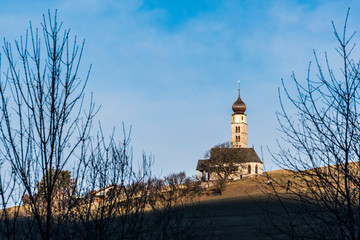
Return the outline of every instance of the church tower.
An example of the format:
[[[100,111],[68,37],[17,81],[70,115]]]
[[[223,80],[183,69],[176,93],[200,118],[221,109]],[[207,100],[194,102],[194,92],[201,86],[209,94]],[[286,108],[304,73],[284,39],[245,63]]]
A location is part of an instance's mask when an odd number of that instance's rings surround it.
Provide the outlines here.
[[[247,143],[247,126],[245,110],[246,112],[246,105],[242,100],[240,96],[240,83],[239,81],[238,97],[232,106],[233,112],[231,126],[231,148],[228,147],[224,148],[215,147],[210,149],[210,155],[208,159],[199,159],[196,169],[198,172],[198,177],[199,181],[209,181],[218,179],[220,174],[225,176],[226,172],[216,172],[216,170],[221,163],[224,163],[224,159],[231,159],[234,164],[237,168],[228,177],[228,179],[236,180],[248,177],[254,177],[262,175],[263,164],[255,151],[254,147],[248,148]]]
[[[240,97],[240,87],[239,85],[238,94],[238,99],[233,103],[232,108],[234,112],[232,116],[231,131],[231,147],[234,148],[247,148],[247,131],[246,114],[244,113],[246,110],[246,105],[242,100]]]

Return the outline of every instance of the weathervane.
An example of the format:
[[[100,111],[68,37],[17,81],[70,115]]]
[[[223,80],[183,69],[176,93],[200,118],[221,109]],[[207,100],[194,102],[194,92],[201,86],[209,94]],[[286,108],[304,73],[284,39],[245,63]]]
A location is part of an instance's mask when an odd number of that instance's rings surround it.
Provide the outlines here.
[[[238,89],[240,95],[240,80],[238,80]]]

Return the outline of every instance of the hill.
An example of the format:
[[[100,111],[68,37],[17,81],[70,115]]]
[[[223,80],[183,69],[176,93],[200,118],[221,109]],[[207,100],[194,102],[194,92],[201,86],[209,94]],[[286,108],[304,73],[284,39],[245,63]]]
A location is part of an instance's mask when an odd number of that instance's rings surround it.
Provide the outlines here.
[[[268,172],[262,176],[255,178],[248,178],[232,182],[226,183],[225,188],[221,195],[216,195],[211,191],[212,187],[210,187],[201,195],[191,200],[192,204],[187,203],[181,204],[177,207],[168,208],[166,201],[162,209],[155,211],[150,208],[146,211],[143,227],[145,232],[145,237],[150,231],[153,236],[149,236],[145,239],[157,239],[164,231],[168,231],[166,239],[193,239],[194,235],[198,239],[272,239],[266,237],[268,213],[271,211],[277,214],[283,214],[283,209],[281,205],[278,201],[267,194],[267,189],[274,186],[267,184],[268,179],[266,175],[270,176],[274,181],[283,182],[293,178],[291,171],[283,170],[276,171]],[[94,203],[92,214],[99,213],[98,203]],[[26,205],[20,207],[20,216],[25,216]],[[156,228],[147,228],[148,223],[152,223],[157,221]],[[122,217],[119,215],[113,217],[121,221]],[[169,220],[174,225],[169,227]],[[281,236],[276,236],[276,239],[281,239]],[[23,224],[21,218],[18,223]],[[11,213],[13,208],[9,208]],[[173,228],[176,228],[172,234]]]
[[[227,183],[222,195],[217,195],[203,196],[199,199],[198,206],[204,209],[206,216],[197,216],[199,221],[211,219],[214,225],[213,239],[273,239],[266,236],[269,233],[268,216],[269,211],[278,215],[285,214],[283,208],[279,202],[267,193],[266,188],[270,187],[267,183],[267,177],[262,176],[255,178],[249,178]],[[269,176],[276,181],[286,182],[290,179],[293,179],[292,172],[287,170],[275,170],[264,174]],[[278,235],[275,239],[286,239],[284,236]],[[278,190],[284,192],[281,188]]]

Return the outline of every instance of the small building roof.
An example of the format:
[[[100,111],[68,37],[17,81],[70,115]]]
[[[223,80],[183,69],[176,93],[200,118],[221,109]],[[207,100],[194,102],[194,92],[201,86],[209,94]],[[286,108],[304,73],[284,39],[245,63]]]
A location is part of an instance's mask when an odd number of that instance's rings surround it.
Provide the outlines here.
[[[113,184],[108,185],[100,189],[92,191],[90,194],[95,195],[100,195],[98,194],[102,195],[105,194],[108,189],[111,189],[117,186],[117,185],[113,183]]]
[[[198,160],[198,161],[196,169],[198,171],[202,171],[207,169],[207,162],[210,160],[208,159],[202,159]]]

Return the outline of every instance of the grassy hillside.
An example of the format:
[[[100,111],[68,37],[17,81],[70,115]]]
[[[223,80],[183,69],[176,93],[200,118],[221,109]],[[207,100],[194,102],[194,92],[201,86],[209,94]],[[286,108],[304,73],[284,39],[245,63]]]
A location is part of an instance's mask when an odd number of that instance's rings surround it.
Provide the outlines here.
[[[198,204],[199,206],[204,208],[207,215],[207,217],[199,216],[199,222],[204,218],[213,220],[215,230],[213,238],[216,239],[273,239],[265,235],[269,232],[268,223],[269,217],[268,215],[269,211],[278,215],[285,214],[281,205],[277,200],[270,196],[267,192],[271,186],[267,184],[268,178],[264,176],[254,178],[249,178],[227,183],[222,195],[211,196],[202,196]],[[286,182],[290,179],[293,180],[293,175],[290,171],[282,170],[264,173],[269,175],[275,181]],[[274,239],[286,239],[284,236],[276,235]],[[284,190],[279,188],[280,193],[287,194]]]
[[[268,222],[268,212],[271,211],[277,214],[283,214],[283,209],[280,203],[275,199],[270,197],[266,192],[273,187],[267,184],[268,180],[267,176],[262,176],[255,178],[248,178],[232,182],[226,183],[225,188],[221,195],[213,195],[210,187],[198,197],[192,200],[192,204],[181,204],[182,207],[168,209],[164,204],[164,211],[153,211],[149,208],[147,208],[145,222],[159,221],[158,228],[150,229],[153,235],[161,229],[162,224],[166,224],[168,218],[173,222],[178,222],[173,226],[181,228],[175,231],[177,235],[171,235],[175,239],[187,239],[186,234],[192,231],[190,239],[194,236],[199,239],[272,239],[266,237]],[[291,171],[281,170],[264,173],[277,182],[287,182],[290,178],[293,182],[293,175]],[[25,216],[25,208],[29,206],[20,206],[20,216]],[[283,189],[278,188],[279,192],[286,194]],[[96,203],[94,207],[94,212],[98,209]],[[281,235],[277,235],[275,239],[281,239]],[[167,226],[170,232],[172,227]]]

